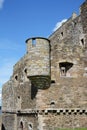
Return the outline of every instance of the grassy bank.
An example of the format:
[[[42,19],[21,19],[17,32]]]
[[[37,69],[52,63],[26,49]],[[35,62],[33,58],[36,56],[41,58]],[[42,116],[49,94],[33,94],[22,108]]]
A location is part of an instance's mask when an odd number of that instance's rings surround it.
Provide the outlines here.
[[[59,128],[54,130],[87,130],[87,128],[72,128],[66,129],[68,128],[65,129]]]

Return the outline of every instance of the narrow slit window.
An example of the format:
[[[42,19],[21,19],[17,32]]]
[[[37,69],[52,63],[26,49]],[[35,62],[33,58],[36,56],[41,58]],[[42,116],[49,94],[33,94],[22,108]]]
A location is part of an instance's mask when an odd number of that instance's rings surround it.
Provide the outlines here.
[[[85,46],[84,45],[84,39],[81,39],[81,45]]]
[[[36,46],[36,39],[32,39],[32,46]]]
[[[61,67],[61,74],[62,76],[66,76],[66,72],[65,67]]]
[[[27,74],[27,69],[24,69],[25,74]]]
[[[61,32],[61,36],[63,37],[63,32]]]
[[[29,130],[32,130],[33,128],[33,126],[30,122],[28,125]]]
[[[16,74],[15,79],[17,82],[18,80],[18,76]]]
[[[20,129],[23,130],[23,122],[21,120],[20,125]]]

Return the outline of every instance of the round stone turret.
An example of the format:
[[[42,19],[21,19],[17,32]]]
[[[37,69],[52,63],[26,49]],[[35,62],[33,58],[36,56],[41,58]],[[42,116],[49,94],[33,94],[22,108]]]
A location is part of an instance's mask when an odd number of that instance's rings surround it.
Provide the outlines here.
[[[31,38],[26,40],[27,46],[28,60],[29,58],[27,74],[33,85],[41,89],[45,89],[49,87],[50,85],[50,41],[48,39],[40,37],[33,37],[35,38]]]

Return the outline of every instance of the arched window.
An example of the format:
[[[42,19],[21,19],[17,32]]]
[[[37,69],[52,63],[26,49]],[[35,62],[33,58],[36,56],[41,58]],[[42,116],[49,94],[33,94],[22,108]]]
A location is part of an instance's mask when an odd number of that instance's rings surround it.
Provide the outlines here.
[[[51,107],[54,107],[55,105],[55,101],[51,101],[50,104]]]

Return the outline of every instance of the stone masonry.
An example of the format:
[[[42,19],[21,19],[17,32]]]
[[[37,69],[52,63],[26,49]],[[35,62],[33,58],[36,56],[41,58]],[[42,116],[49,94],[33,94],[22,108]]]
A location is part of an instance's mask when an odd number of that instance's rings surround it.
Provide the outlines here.
[[[15,64],[13,69],[13,73],[9,81],[3,85],[2,94],[2,130],[56,130],[59,128],[87,128],[87,0],[81,5],[80,10],[80,14],[78,17],[74,12],[72,15],[65,23],[52,34],[47,38],[40,37],[36,37],[30,38],[26,40],[27,50],[26,54]]]

